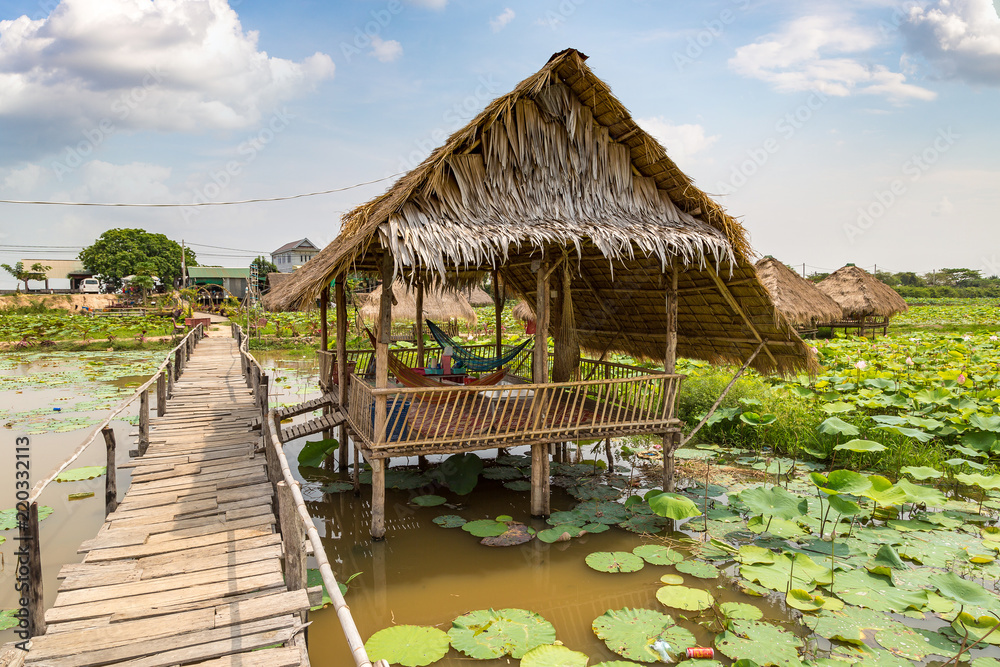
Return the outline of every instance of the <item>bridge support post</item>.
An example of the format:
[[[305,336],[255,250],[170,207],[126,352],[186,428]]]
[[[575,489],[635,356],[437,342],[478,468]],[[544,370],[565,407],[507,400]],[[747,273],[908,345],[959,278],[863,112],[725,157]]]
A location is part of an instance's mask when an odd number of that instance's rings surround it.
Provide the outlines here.
[[[168,399],[173,396],[173,388],[175,377],[175,371],[172,362],[168,360],[166,367],[167,381],[168,386],[166,395]]]
[[[27,567],[28,571],[27,588],[21,595],[27,597],[28,619],[28,632],[30,637],[44,635],[47,628],[44,616],[44,598],[40,549],[40,539],[37,501],[26,506],[22,503],[18,503],[18,524],[20,545],[27,551]],[[18,556],[17,569],[21,568],[20,556]]]
[[[157,379],[157,387],[156,391],[157,405],[156,409],[158,418],[166,413],[166,407],[167,391],[166,387],[167,381],[166,379],[167,371],[161,371]]]
[[[373,540],[384,540],[385,531],[385,459],[373,458],[369,460],[372,468],[372,497],[371,510],[372,514],[371,525],[371,533]]]
[[[285,563],[284,573],[286,586],[289,591],[304,589],[307,581],[305,533],[302,526],[291,488],[282,480],[277,483],[277,497],[279,525],[283,544]],[[300,619],[305,623],[307,612],[303,611]]]
[[[175,351],[174,360],[174,372],[175,380],[179,379],[183,371],[183,351],[179,349]]]
[[[149,397],[149,391],[147,387],[140,395],[139,424],[139,430],[138,451],[140,456],[144,455],[148,449],[149,441],[149,420],[150,416]]]
[[[106,516],[117,509],[116,463],[116,458],[115,456],[116,444],[113,428],[106,427],[101,430],[105,440],[107,457],[106,458],[106,491],[105,495],[106,507]]]

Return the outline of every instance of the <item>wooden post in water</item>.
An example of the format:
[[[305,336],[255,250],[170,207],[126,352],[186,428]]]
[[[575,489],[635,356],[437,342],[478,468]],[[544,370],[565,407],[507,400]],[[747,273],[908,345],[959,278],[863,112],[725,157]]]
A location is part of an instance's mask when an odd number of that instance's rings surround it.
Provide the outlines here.
[[[157,388],[156,392],[157,402],[157,416],[160,417],[164,415],[166,411],[166,407],[167,391],[166,387],[167,381],[166,376],[168,371],[164,370],[160,372],[157,378]]]
[[[282,480],[277,483],[277,496],[280,532],[282,537],[284,556],[284,574],[286,586],[289,592],[306,588],[307,579],[305,534],[291,488]],[[303,611],[300,619],[305,623],[307,612]]]
[[[173,363],[169,360],[168,361],[165,369],[167,374],[167,398],[173,397],[173,388],[175,375]]]
[[[114,432],[111,427],[106,427],[101,430],[106,444],[106,492],[105,496],[106,506],[106,516],[117,509],[116,462],[116,444]]]
[[[664,361],[664,372],[671,374],[675,373],[676,363],[678,300],[678,269],[672,266],[667,277],[669,281],[666,297],[666,345]],[[680,435],[672,431],[663,435],[661,449],[664,465],[662,487],[664,491],[674,491],[675,461],[674,452]]]
[[[22,567],[27,566],[27,590],[21,592],[21,596],[27,598],[28,618],[28,633],[30,637],[44,635],[47,628],[44,616],[44,597],[40,547],[40,538],[37,502],[32,502],[25,508],[23,503],[18,503],[18,526],[20,547],[27,552],[26,562],[22,559],[24,554],[17,555],[15,570],[19,572]]]
[[[377,333],[375,386],[376,390],[388,388],[388,365],[389,345],[391,338],[392,279],[393,261],[391,255],[384,251],[381,262],[382,289]],[[373,474],[373,491],[371,532],[373,540],[383,539],[385,534],[385,493],[385,471],[384,460],[372,458],[371,462]],[[383,394],[378,394],[375,399],[374,428],[374,436],[375,446],[387,442],[387,397]]]
[[[536,328],[533,361],[533,384],[545,384],[548,380],[548,346],[549,306],[550,302],[548,262],[542,262],[537,272],[536,289]],[[550,491],[549,456],[547,444],[533,444],[532,448],[531,485],[531,515],[535,517],[547,517],[550,513]],[[535,423],[541,418],[541,411],[545,410],[544,399],[537,390],[534,397]]]
[[[139,426],[139,430],[138,451],[140,456],[145,454],[148,448],[149,442],[149,421],[150,417],[149,398],[149,390],[147,387],[140,395]]]
[[[175,359],[174,363],[175,373],[175,380],[179,380],[183,372],[184,358],[184,354],[182,349],[178,348],[175,353]]]
[[[348,377],[346,360],[347,348],[346,349],[348,319],[346,297],[346,272],[335,277],[336,340],[336,349],[338,393],[338,401],[340,410],[346,414],[346,407],[348,399]],[[347,469],[348,457],[348,429],[345,421],[340,427],[339,432],[340,446],[338,450],[338,466],[341,471]]]

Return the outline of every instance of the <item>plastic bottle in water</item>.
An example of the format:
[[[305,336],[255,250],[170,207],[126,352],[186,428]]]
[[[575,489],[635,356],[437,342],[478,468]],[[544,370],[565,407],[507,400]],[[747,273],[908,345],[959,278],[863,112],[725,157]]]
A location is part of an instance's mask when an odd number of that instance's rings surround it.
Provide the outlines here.
[[[662,663],[673,663],[674,659],[670,654],[672,650],[669,644],[662,639],[658,639],[650,646],[658,655]]]

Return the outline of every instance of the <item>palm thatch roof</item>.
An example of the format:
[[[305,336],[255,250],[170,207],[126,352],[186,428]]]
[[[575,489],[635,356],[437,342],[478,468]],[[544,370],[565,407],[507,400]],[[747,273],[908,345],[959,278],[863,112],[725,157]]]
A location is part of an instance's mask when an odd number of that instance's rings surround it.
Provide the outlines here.
[[[757,262],[756,266],[757,274],[769,292],[776,306],[790,322],[796,325],[811,325],[818,321],[830,321],[842,318],[842,310],[839,304],[817,288],[816,284],[804,279],[782,262],[768,256]]]
[[[740,363],[750,356],[763,338],[770,341],[752,365],[764,372],[815,368],[815,359],[774,305],[755,272],[745,229],[685,175],[585,63],[586,56],[570,48],[554,55],[544,67],[495,101],[380,196],[344,215],[341,234],[267,299],[276,306],[287,307],[314,299],[331,278],[348,271],[377,272],[382,255],[390,254],[397,277],[466,286],[495,268],[512,296],[533,300],[540,261],[569,261],[573,277],[573,311],[583,349],[616,351],[642,358],[662,360],[666,347],[666,298],[670,268],[679,271],[678,354],[719,363]]]
[[[856,319],[866,316],[874,315],[882,317],[888,317],[909,310],[905,300],[894,290],[864,270],[854,265],[848,265],[839,269],[818,284],[818,288],[837,302],[841,307],[845,317]]]
[[[445,323],[452,319],[463,319],[471,326],[477,322],[477,315],[465,296],[457,291],[451,290],[425,288],[423,304],[423,318]],[[397,280],[393,285],[393,297],[397,300],[392,310],[393,321],[407,320],[416,321],[416,290]],[[362,319],[367,322],[374,323],[378,317],[382,287],[380,286],[373,291],[363,296],[364,300],[359,305],[359,312]]]
[[[531,322],[535,321],[535,314],[526,301],[521,300],[512,308],[512,314],[515,318],[524,322]]]

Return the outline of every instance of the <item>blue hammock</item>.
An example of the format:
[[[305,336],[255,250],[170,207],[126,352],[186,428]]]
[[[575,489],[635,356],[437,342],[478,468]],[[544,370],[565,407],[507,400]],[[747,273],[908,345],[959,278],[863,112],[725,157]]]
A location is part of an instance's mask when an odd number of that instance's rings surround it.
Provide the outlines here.
[[[476,354],[452,339],[442,330],[430,320],[425,320],[432,335],[442,348],[452,347],[453,353],[453,358],[456,362],[454,366],[476,372],[484,372],[500,368],[510,362],[533,341],[529,338],[501,357],[484,357]]]

